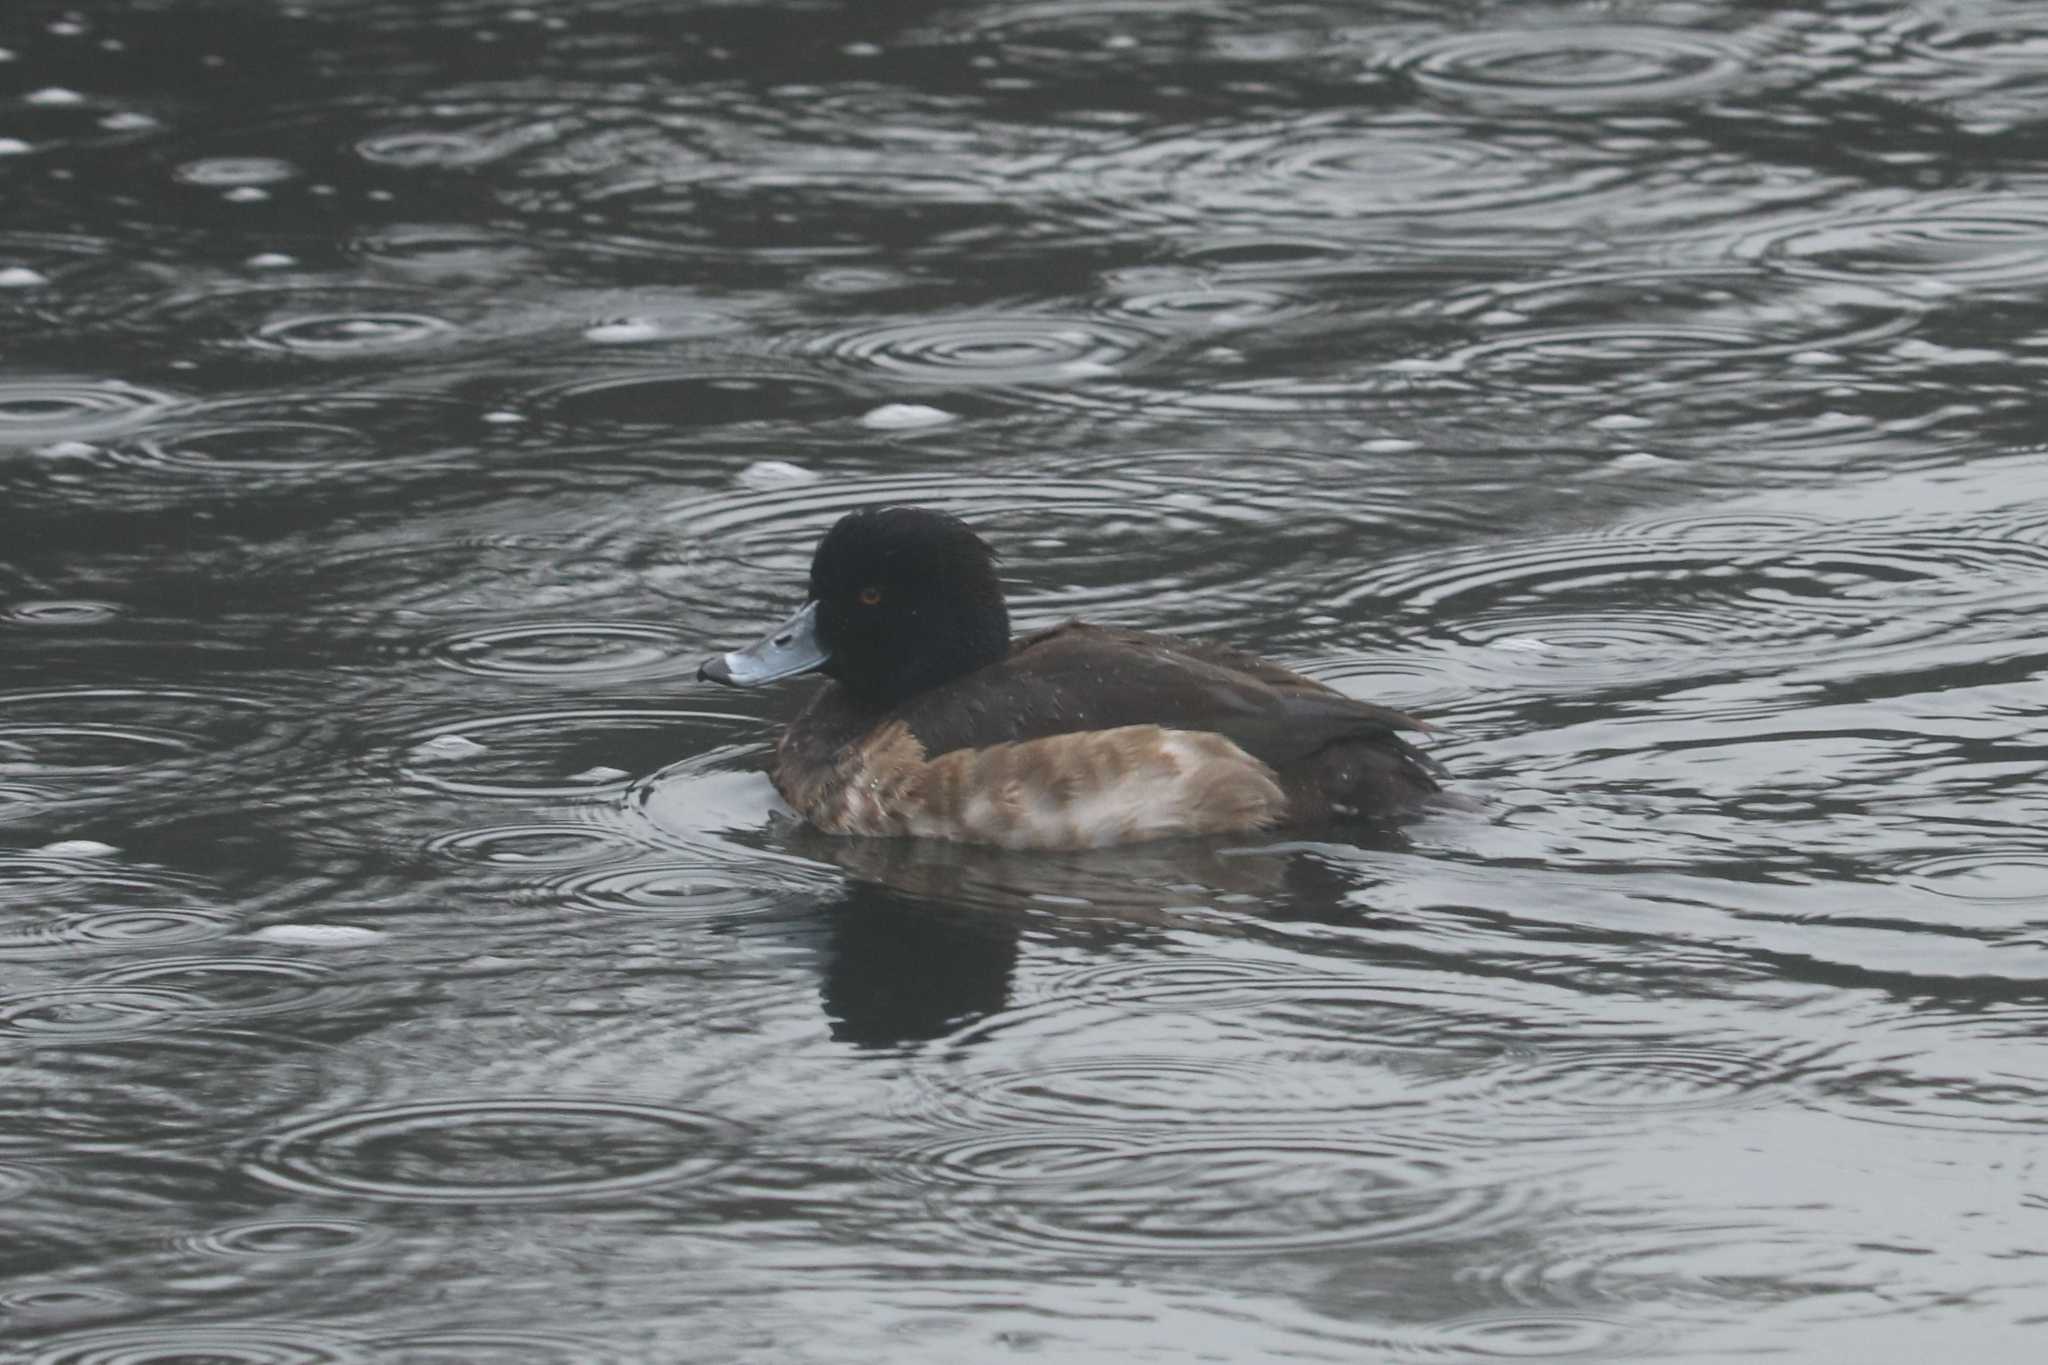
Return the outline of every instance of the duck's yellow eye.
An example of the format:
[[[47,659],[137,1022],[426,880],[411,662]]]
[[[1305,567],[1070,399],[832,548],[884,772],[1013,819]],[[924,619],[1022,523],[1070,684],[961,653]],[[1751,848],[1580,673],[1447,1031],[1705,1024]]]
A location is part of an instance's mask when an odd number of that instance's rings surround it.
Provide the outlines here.
[[[871,586],[862,590],[859,595],[860,600],[864,605],[873,606],[877,605],[881,602],[883,595],[882,591],[879,587]]]

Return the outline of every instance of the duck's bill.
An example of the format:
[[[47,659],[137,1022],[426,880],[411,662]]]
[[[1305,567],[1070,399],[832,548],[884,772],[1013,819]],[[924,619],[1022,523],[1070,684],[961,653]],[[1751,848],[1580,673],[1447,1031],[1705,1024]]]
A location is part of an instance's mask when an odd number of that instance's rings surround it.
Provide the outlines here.
[[[813,600],[755,644],[708,660],[698,670],[698,679],[739,687],[754,687],[819,669],[829,661],[829,653],[819,642],[816,632],[817,603]]]

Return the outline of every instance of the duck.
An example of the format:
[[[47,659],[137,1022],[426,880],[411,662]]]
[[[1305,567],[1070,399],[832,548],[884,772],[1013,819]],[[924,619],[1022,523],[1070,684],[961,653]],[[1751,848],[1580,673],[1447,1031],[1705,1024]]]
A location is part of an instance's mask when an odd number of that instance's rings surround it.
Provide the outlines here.
[[[840,517],[816,544],[804,605],[755,643],[703,662],[698,680],[747,689],[814,672],[828,679],[781,734],[769,774],[778,792],[807,822],[832,835],[941,839],[1019,849],[1091,848],[1187,836],[1236,835],[1320,826],[1347,819],[1389,824],[1437,798],[1448,773],[1404,736],[1434,729],[1421,719],[1343,694],[1300,673],[1226,645],[1074,620],[1013,638],[995,552],[966,522],[921,505],[859,508]]]

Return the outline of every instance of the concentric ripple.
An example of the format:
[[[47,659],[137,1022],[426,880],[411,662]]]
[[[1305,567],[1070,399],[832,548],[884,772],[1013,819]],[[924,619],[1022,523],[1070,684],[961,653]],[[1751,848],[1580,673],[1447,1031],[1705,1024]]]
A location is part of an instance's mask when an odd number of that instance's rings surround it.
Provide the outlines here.
[[[152,1032],[189,1019],[205,1010],[205,1001],[185,991],[162,987],[132,986],[104,983],[0,996],[0,1043],[119,1037]]]
[[[1428,40],[1394,57],[1389,64],[1406,71],[1431,94],[1463,103],[1568,110],[1679,104],[1722,93],[1742,79],[1750,69],[1750,56],[1736,43],[1700,30],[1617,24],[1558,24],[1545,27],[1451,34]]]
[[[1116,294],[1104,306],[1110,311],[1145,323],[1181,331],[1232,329],[1310,312],[1311,301],[1280,288],[1245,282],[1195,280],[1184,283],[1163,282],[1150,288],[1140,284]]]
[[[251,338],[260,344],[301,354],[320,356],[348,356],[415,346],[454,330],[455,324],[433,316],[405,313],[344,313],[288,318],[257,327]]]
[[[458,132],[426,130],[410,130],[377,134],[358,140],[354,149],[366,160],[378,164],[408,168],[466,167],[482,164],[497,155],[497,149],[487,140]]]
[[[515,797],[568,797],[616,794],[626,788],[634,772],[645,772],[651,761],[691,747],[708,747],[707,732],[729,736],[758,724],[745,715],[715,711],[620,706],[521,713],[460,721],[419,733],[399,745],[395,757],[400,776],[416,786],[461,795]]]
[[[448,464],[449,429],[474,418],[467,407],[436,398],[386,391],[304,389],[273,394],[260,399],[231,399],[189,406],[142,433],[109,442],[76,462],[98,499],[155,509],[182,499],[204,503],[301,493],[310,485],[348,481],[361,486],[389,478],[409,478]]]
[[[112,603],[79,599],[65,600],[22,601],[0,606],[0,621],[39,628],[69,629],[82,628],[103,624],[119,616],[122,609]]]
[[[412,223],[366,226],[350,242],[351,251],[379,268],[419,278],[455,282],[512,280],[534,267],[538,252],[526,242],[468,223]]]
[[[707,853],[691,860],[604,867],[564,879],[546,889],[546,894],[564,909],[604,914],[717,919],[774,912],[780,905],[779,891],[814,898],[826,893],[831,883],[804,864],[794,862],[784,865],[764,860],[720,859]]]
[[[365,988],[338,980],[333,969],[314,962],[283,958],[191,956],[155,959],[103,972],[92,979],[92,987],[133,988],[171,993],[183,999],[186,1012],[209,1019],[259,1017],[315,1010],[331,1010],[340,1002],[358,997]]]
[[[1991,498],[2010,503],[2022,495],[1989,475],[1968,489],[1932,481],[1922,507],[1950,506],[1923,527],[1891,510],[1852,520],[1856,509],[1837,503],[1846,519],[1829,524],[1767,512],[1628,521],[1598,533],[1390,558],[1338,593],[1332,611],[1369,611],[1387,627],[1444,644],[1475,647],[1462,658],[1472,669],[1512,672],[1522,685],[1595,686],[1767,661],[1773,668],[1837,655],[1849,641],[1865,652],[1934,639],[1968,624],[1974,594],[2048,596],[2048,550],[2026,518],[1972,503]],[[1625,611],[1614,606],[1617,590],[1629,594]]]
[[[397,1333],[381,1336],[368,1343],[379,1361],[394,1365],[471,1365],[486,1361],[501,1365],[602,1365],[619,1357],[601,1340],[551,1332],[478,1328]]]
[[[160,779],[191,780],[197,770],[235,762],[245,776],[264,754],[289,742],[294,733],[277,722],[275,703],[263,697],[215,689],[84,687],[0,692],[0,776],[75,793]]]
[[[249,1175],[266,1184],[298,1194],[405,1202],[484,1204],[543,1203],[605,1196],[706,1178],[725,1162],[733,1138],[728,1126],[710,1117],[652,1105],[541,1097],[409,1104],[347,1113],[285,1128],[264,1139],[243,1165]]]
[[[626,621],[577,621],[510,625],[467,630],[437,643],[433,656],[451,668],[475,674],[553,682],[570,678],[648,676],[677,670],[676,661],[690,649],[688,640],[676,630],[650,623]]]
[[[100,1318],[133,1316],[139,1305],[134,1297],[119,1290],[85,1285],[24,1289],[0,1295],[0,1322],[12,1317],[22,1324],[59,1322],[74,1323]]]
[[[159,418],[179,401],[172,396],[119,381],[54,377],[46,379],[0,379],[0,447],[44,445],[70,441],[90,442],[125,433]]]
[[[344,1342],[291,1324],[212,1323],[201,1325],[160,1325],[94,1330],[67,1334],[51,1341],[32,1356],[22,1357],[26,1365],[215,1365],[369,1365],[370,1357]]]
[[[1514,143],[1463,134],[1441,120],[1393,116],[1365,119],[1354,113],[1321,111],[1275,123],[1238,120],[1166,128],[1060,160],[1046,173],[1045,193],[1077,201],[1074,212],[1124,230],[1177,225],[1211,236],[1234,229],[1266,237],[1290,225],[1302,231],[1338,228],[1359,218],[1456,218],[1481,228],[1477,216],[1553,202],[1583,206],[1588,198],[1626,181],[1628,167],[1592,157],[1571,141],[1532,130]],[[1329,246],[1275,242],[1265,266],[1276,276],[1315,268]],[[1225,249],[1238,258],[1255,248],[1248,242]],[[1399,250],[1397,242],[1379,241],[1377,251]],[[1355,247],[1334,251],[1340,260],[1355,255]]]
[[[223,936],[232,925],[229,913],[202,904],[195,888],[155,871],[95,860],[32,855],[0,856],[0,960],[72,958],[82,952],[169,946]]]
[[[810,343],[809,350],[850,367],[918,385],[1036,386],[1082,381],[1128,370],[1155,344],[1150,334],[1138,328],[1087,317],[1020,315],[969,316],[888,323],[828,335]]]
[[[1649,1359],[1660,1335],[1640,1324],[1586,1312],[1553,1311],[1476,1315],[1415,1329],[1403,1344],[1423,1356],[1440,1355],[1460,1360]]]
[[[1735,252],[1785,274],[1828,281],[1865,283],[1921,293],[2037,285],[2048,276],[2048,198],[2022,193],[1913,198],[1873,212],[1806,220],[1792,227],[1754,235],[1734,244]]]
[[[1946,898],[1993,904],[2039,903],[2048,884],[2048,850],[2021,848],[1986,848],[1967,853],[1947,854],[1912,862],[1897,869],[1896,874],[1911,885]]]
[[[251,422],[176,429],[135,442],[134,461],[147,467],[230,480],[256,475],[305,473],[310,470],[343,470],[370,462],[376,449],[365,433],[347,426],[299,421],[257,420]]]
[[[1643,269],[1564,275],[1472,291],[1426,307],[1447,318],[1469,319],[1484,330],[1479,339],[1430,362],[1433,368],[1466,379],[1545,393],[1618,395],[1668,391],[1675,384],[1724,384],[1773,376],[1795,355],[1843,353],[1897,336],[1913,325],[1915,311],[1890,295],[1842,291],[1812,298],[1786,293],[1781,282],[1764,270]]]
[[[1691,1111],[1757,1102],[1782,1093],[1812,1059],[1803,1062],[1767,1053],[1701,1045],[1666,1043],[1573,1050],[1545,1050],[1525,1059],[1508,1075],[1503,1097],[1512,1103],[1525,1101],[1551,1107],[1598,1110],[1619,1115]]]
[[[232,1223],[179,1239],[179,1245],[203,1255],[231,1260],[290,1261],[317,1260],[352,1253],[387,1240],[390,1233],[371,1224],[343,1218],[295,1217]]]
[[[715,367],[614,372],[542,389],[521,403],[559,422],[580,425],[665,428],[715,426],[761,422],[799,422],[854,417],[872,405],[873,398],[822,376],[779,372],[769,369],[731,369]]]
[[[419,292],[392,286],[237,283],[199,293],[188,293],[141,310],[133,321],[137,329],[163,331],[188,349],[194,342],[236,349],[322,359],[378,358],[456,334],[458,322],[412,306],[424,298]]]
[[[947,1203],[967,1235],[1059,1254],[1172,1259],[1274,1254],[1326,1249],[1453,1244],[1482,1237],[1525,1215],[1529,1186],[1491,1187],[1439,1157],[1394,1146],[1276,1138],[1250,1133],[1219,1141],[1139,1141],[1042,1133],[960,1137],[905,1153],[903,1169],[910,1178],[953,1188]],[[1013,1197],[1027,1187],[1029,1200]]]
[[[510,824],[456,831],[436,837],[428,846],[429,851],[460,862],[503,867],[536,868],[577,866],[612,861],[635,846],[625,833],[594,824],[532,822]]]
[[[841,477],[827,482],[740,490],[686,499],[626,529],[635,539],[696,548],[684,556],[671,549],[645,575],[653,591],[680,602],[736,644],[758,633],[792,588],[803,581],[816,540],[843,512],[862,506],[920,502],[954,511],[985,533],[1025,580],[1006,585],[1012,612],[1022,621],[1084,617],[1190,631],[1215,631],[1272,617],[1275,607],[1259,571],[1287,546],[1306,573],[1329,560],[1329,547],[1366,538],[1385,546],[1413,537],[1434,543],[1474,522],[1475,512],[1390,480],[1328,498],[1329,462],[1304,452],[1218,448],[1132,454],[1109,462],[1093,452],[1071,453],[999,475]],[[613,554],[644,557],[627,544]]]

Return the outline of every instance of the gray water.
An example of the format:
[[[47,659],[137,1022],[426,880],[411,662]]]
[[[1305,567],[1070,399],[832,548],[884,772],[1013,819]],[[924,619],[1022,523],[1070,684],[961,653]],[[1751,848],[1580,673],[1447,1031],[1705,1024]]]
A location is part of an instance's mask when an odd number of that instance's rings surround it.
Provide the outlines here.
[[[2030,4],[762,3],[10,0],[0,17],[0,1358],[46,1365],[756,1361],[2034,1360],[2048,1336],[2048,639],[2048,6]],[[819,837],[782,810],[762,771],[807,685],[739,695],[696,684],[693,667],[794,606],[814,538],[848,507],[910,500],[954,509],[998,544],[1021,625],[1085,617],[1222,638],[1443,726],[1432,748],[1487,811],[1434,816],[1382,841],[1246,839],[1034,856]]]

